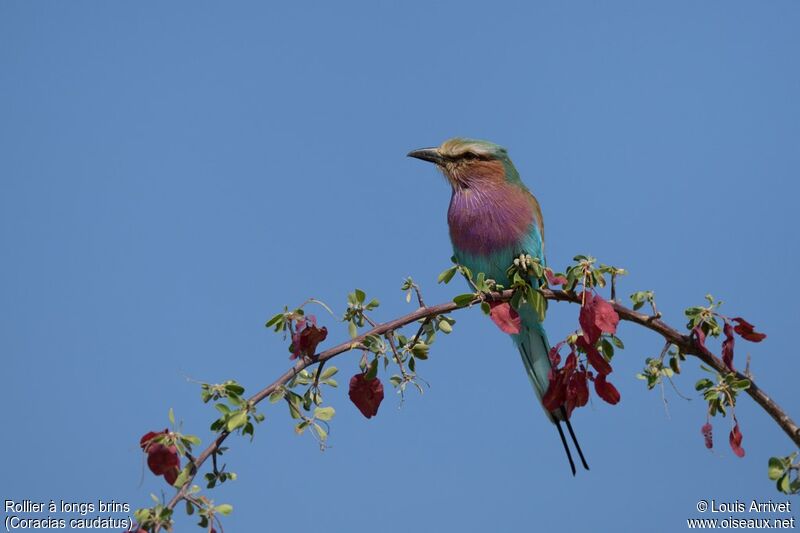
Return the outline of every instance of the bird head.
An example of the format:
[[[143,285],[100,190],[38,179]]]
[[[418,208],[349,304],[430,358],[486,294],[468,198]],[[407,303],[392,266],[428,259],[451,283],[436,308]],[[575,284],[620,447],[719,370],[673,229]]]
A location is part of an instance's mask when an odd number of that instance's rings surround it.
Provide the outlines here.
[[[441,170],[454,189],[464,189],[493,183],[512,182],[519,183],[519,176],[508,156],[506,149],[496,144],[487,141],[462,138],[452,138],[444,142],[438,147],[420,149],[409,152],[407,156],[434,163]]]

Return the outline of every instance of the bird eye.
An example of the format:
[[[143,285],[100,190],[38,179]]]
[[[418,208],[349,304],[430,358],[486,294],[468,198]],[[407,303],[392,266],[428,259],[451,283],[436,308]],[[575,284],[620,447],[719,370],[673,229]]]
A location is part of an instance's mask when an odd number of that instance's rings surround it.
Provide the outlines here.
[[[478,157],[478,155],[473,152],[465,152],[462,156],[463,159],[472,160],[477,159]]]

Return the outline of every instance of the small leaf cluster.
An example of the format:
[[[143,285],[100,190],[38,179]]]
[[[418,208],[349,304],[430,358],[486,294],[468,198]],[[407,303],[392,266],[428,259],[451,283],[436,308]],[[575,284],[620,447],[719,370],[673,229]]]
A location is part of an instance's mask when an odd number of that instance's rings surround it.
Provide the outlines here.
[[[653,313],[656,314],[655,297],[653,291],[647,290],[645,291],[637,291],[630,295],[630,299],[633,305],[633,310],[638,310],[642,308],[645,304],[649,304],[653,310]]]
[[[364,312],[373,310],[380,305],[379,300],[373,298],[368,302],[366,302],[366,293],[362,290],[357,288],[352,292],[348,294],[347,298],[348,306],[342,320],[348,323],[349,333],[352,339],[358,336],[358,328],[364,327],[365,321],[369,321]]]
[[[228,397],[229,393],[235,396],[241,397],[245,391],[244,387],[234,380],[229,380],[219,384],[201,383],[201,398],[204,403],[208,403],[210,401],[216,401]]]
[[[798,452],[794,452],[787,457],[770,457],[768,464],[768,475],[770,479],[776,481],[777,490],[790,495],[800,493],[800,463],[794,463],[798,456]]]
[[[198,526],[205,529],[215,532],[214,526],[215,522],[221,526],[221,523],[217,515],[221,515],[226,516],[231,514],[233,510],[233,506],[229,504],[224,504],[214,505],[213,501],[204,496],[198,496],[194,495],[201,489],[195,485],[184,498],[186,506],[186,513],[190,516],[197,512],[199,517]]]
[[[174,511],[168,507],[154,494],[149,494],[155,505],[150,508],[144,508],[138,509],[134,512],[134,516],[139,528],[148,531],[154,531],[159,528],[164,529],[167,531],[172,531],[173,523],[172,516]]]
[[[522,255],[515,259],[506,272],[511,282],[511,287],[515,292],[509,303],[514,309],[518,309],[527,302],[537,314],[540,321],[544,321],[547,307],[547,301],[538,289],[545,283],[545,270],[539,259],[528,255]],[[484,307],[484,312],[489,313]]]
[[[305,312],[303,308],[308,304],[313,303],[323,307],[332,317],[334,314],[330,307],[322,301],[314,298],[309,298],[300,306],[292,310],[285,306],[283,311],[274,315],[265,323],[265,327],[274,329],[272,331],[284,333],[284,338],[287,333],[293,333],[293,323],[301,321],[305,318]]]
[[[646,381],[648,389],[651,390],[658,385],[663,383],[663,379],[671,380],[674,375],[682,373],[680,363],[686,359],[685,355],[673,347],[669,347],[668,351],[665,349],[659,358],[645,358],[645,366],[641,373],[636,375],[637,379]],[[668,362],[664,362],[668,354],[669,356]]]
[[[276,388],[269,396],[269,401],[274,404],[284,399],[288,405],[290,417],[299,421],[295,427],[295,431],[298,435],[302,434],[310,427],[322,447],[326,442],[330,428],[328,422],[333,418],[335,411],[333,407],[322,407],[323,399],[321,385],[338,387],[338,383],[333,377],[338,373],[338,369],[332,366],[326,368],[322,365],[318,365],[312,373],[307,369],[300,370],[285,386]],[[306,386],[305,391],[301,394],[292,389]],[[311,416],[304,414],[311,412]]]
[[[209,401],[216,395],[223,401],[213,404],[221,416],[210,425],[211,431],[232,433],[239,430],[242,435],[250,435],[251,441],[254,436],[254,423],[259,423],[263,421],[265,416],[257,411],[254,403],[242,397],[245,389],[235,381],[229,381],[222,385],[211,386],[202,388],[201,395],[205,401]]]
[[[214,468],[214,471],[206,473],[204,476],[208,488],[214,488],[218,483],[221,484],[228,480],[235,481],[238,475],[234,472],[229,472],[225,470],[226,466],[224,463],[219,469]],[[227,448],[222,447],[216,451],[216,455],[222,455]]]
[[[685,309],[684,313],[688,320],[686,328],[690,330],[700,327],[703,333],[707,336],[717,337],[721,334],[722,329],[717,318],[716,310],[722,305],[723,301],[716,301],[712,295],[708,294],[704,297],[708,301],[708,306],[695,306]]]
[[[304,318],[305,313],[302,306],[289,311],[288,307],[284,307],[284,311],[274,315],[265,323],[265,327],[271,328],[276,332],[281,332],[285,335],[291,332],[290,328],[293,323]]]
[[[568,267],[565,273],[566,277],[566,282],[563,289],[570,291],[575,291],[578,284],[581,284],[584,290],[599,287],[605,287],[607,283],[605,275],[610,275],[613,279],[617,276],[626,275],[627,271],[625,269],[603,264],[595,265],[597,261],[595,257],[584,255],[576,255],[572,260],[576,263]]]
[[[715,382],[708,378],[703,378],[697,381],[695,385],[695,389],[703,394],[704,399],[708,402],[708,414],[712,417],[719,413],[726,417],[726,408],[734,409],[738,393],[751,387],[749,379],[740,379],[732,372],[723,376],[702,364],[701,368],[715,376]]]

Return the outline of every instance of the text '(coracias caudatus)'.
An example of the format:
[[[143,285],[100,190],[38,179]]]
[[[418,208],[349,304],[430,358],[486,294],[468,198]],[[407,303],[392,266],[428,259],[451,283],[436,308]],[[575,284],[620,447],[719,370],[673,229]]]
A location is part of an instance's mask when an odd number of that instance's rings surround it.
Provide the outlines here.
[[[434,163],[443,173],[452,188],[452,194],[448,212],[449,232],[456,261],[476,274],[481,273],[506,287],[510,286],[507,270],[517,256],[527,254],[545,264],[544,247],[544,223],[539,203],[521,180],[505,149],[491,142],[453,137],[437,147],[414,150],[408,156]],[[529,305],[520,306],[518,333],[510,334],[519,351],[529,378],[540,402],[547,391],[551,366],[547,336],[536,312]],[[588,468],[565,409],[561,407],[552,411],[545,410],[549,419],[557,428],[573,474],[577,471],[561,425],[565,423],[584,468]]]

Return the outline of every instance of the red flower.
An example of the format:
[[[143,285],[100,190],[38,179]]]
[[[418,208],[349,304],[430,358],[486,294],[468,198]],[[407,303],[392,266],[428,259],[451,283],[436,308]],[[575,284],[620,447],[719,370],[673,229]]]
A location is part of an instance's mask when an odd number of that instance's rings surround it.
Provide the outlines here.
[[[566,389],[566,409],[569,416],[575,407],[582,407],[588,403],[589,392],[587,384],[588,376],[586,370],[579,370],[572,373],[567,382]]]
[[[724,326],[725,339],[722,344],[722,359],[726,366],[732,371],[734,370],[733,364],[734,350],[735,338],[733,334],[734,329],[726,319]]]
[[[559,370],[551,373],[549,384],[547,390],[542,398],[542,402],[545,409],[550,412],[558,410],[565,402],[566,398],[566,383],[563,371]]]
[[[711,449],[713,446],[713,429],[711,424],[708,422],[701,427],[701,432],[704,438],[706,448]]]
[[[180,471],[180,459],[175,445],[166,445],[161,442],[157,442],[157,437],[169,434],[166,429],[161,432],[149,432],[140,439],[140,445],[145,453],[148,455],[147,460],[148,466],[153,473],[158,476],[163,476],[166,481],[171,485],[175,482]]]
[[[140,446],[142,450],[146,452],[148,446],[154,438],[162,435],[166,435],[168,432],[167,428],[163,431],[159,432],[149,432],[142,436],[140,440]]]
[[[292,342],[290,346],[291,355],[289,359],[294,359],[301,355],[311,357],[315,354],[318,344],[327,338],[327,327],[317,328],[315,316],[310,315],[308,319],[304,318],[297,321],[297,325],[295,331],[292,335]]]
[[[367,379],[364,374],[359,373],[353,376],[350,381],[349,388],[349,396],[352,401],[365,417],[370,418],[376,415],[379,407],[384,397],[384,391],[383,386],[379,378]]]
[[[561,348],[566,341],[561,341],[552,347],[548,353],[548,356],[550,360],[551,364],[553,368],[557,367],[561,361],[561,357],[559,352]]]
[[[610,383],[606,381],[606,376],[603,374],[598,374],[594,381],[595,383],[595,389],[598,395],[604,400],[612,405],[617,404],[620,400],[620,394],[616,388]]]
[[[579,322],[588,342],[593,345],[599,338],[602,333],[614,334],[619,321],[619,317],[611,304],[598,295],[588,292],[584,292],[584,296],[585,300],[580,312],[579,318]]]
[[[731,319],[738,324],[734,327],[734,331],[746,340],[753,342],[759,342],[766,338],[766,334],[761,333],[754,331],[754,326],[739,316]]]
[[[545,275],[549,286],[563,285],[565,285],[568,281],[566,277],[559,275],[555,275],[551,269],[547,268],[545,270]]]
[[[710,357],[713,357],[713,354],[709,351],[705,345],[705,334],[702,329],[702,327],[698,325],[692,329],[692,333],[695,339],[695,344],[702,353]]]
[[[735,454],[739,457],[744,457],[745,451],[741,446],[743,436],[739,428],[738,421],[735,421],[735,424],[729,436],[729,442],[732,449]]]
[[[510,334],[520,334],[521,320],[518,313],[509,303],[501,302],[490,302],[490,317],[495,324],[504,332]]]
[[[596,369],[599,374],[604,375],[608,374],[612,372],[612,368],[603,356],[599,352],[593,344],[588,342],[585,337],[586,333],[584,331],[584,334],[578,337],[576,343],[577,346],[586,352],[588,362]]]

